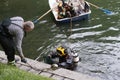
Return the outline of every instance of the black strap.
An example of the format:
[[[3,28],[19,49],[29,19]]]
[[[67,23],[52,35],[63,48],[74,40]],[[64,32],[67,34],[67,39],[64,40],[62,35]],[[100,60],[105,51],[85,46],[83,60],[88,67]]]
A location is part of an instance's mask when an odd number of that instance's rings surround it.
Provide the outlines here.
[[[21,28],[22,29],[23,29],[22,26],[18,25],[19,24],[13,23],[11,21],[11,24],[15,25]]]
[[[22,29],[24,31],[24,35],[26,38],[26,34],[27,34],[25,30],[23,29],[25,28],[21,28],[23,27],[19,25],[11,22],[11,24],[15,25]],[[12,21],[13,21],[13,20],[12,19]],[[19,19],[19,21],[20,21],[20,20]],[[21,19],[21,21],[22,21],[22,20]]]
[[[13,24],[21,28],[22,29],[23,29],[22,26],[18,25],[19,24],[13,23],[11,22],[11,24]],[[10,18],[10,21],[22,21],[23,20],[18,19],[14,19],[12,20]]]
[[[24,36],[26,36],[26,31],[24,30],[24,28],[22,28],[23,27],[15,23],[13,23],[12,21],[23,21],[19,19],[13,19],[13,20],[10,19],[6,19],[6,23],[8,21],[8,24],[4,26],[3,25],[1,25],[3,27],[2,33],[4,33],[4,35],[8,35],[8,36],[11,36],[11,34],[9,33],[8,28],[10,26],[9,24],[12,24],[17,26],[20,28],[24,31]],[[3,31],[3,30],[5,30]],[[4,31],[6,31],[4,32]]]

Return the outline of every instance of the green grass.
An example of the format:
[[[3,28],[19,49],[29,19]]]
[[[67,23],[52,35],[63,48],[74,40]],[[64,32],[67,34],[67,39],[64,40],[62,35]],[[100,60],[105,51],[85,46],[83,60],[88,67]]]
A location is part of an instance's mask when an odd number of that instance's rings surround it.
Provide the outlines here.
[[[9,66],[5,64],[0,63],[0,80],[54,80],[46,77],[36,75],[25,71],[19,69],[13,66]]]

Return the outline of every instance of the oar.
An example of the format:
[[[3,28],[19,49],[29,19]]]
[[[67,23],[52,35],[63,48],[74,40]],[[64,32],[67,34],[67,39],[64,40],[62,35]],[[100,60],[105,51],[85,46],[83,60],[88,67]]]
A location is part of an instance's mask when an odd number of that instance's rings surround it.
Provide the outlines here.
[[[88,2],[90,5],[96,7],[98,9],[102,10],[105,14],[110,15],[114,14],[113,13],[112,11],[105,9],[102,8],[97,6],[98,5],[91,4],[93,3]]]
[[[37,19],[33,21],[33,23],[37,23],[40,19],[47,15],[48,13],[52,11],[52,9],[49,10]]]

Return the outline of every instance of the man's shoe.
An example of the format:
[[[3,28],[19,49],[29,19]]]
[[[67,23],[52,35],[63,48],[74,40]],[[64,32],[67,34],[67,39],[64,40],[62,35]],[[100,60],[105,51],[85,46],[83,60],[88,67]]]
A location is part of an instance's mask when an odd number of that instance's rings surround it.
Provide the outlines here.
[[[9,65],[16,66],[15,63],[15,61],[8,61],[7,65],[8,64]]]
[[[21,62],[26,63],[27,63],[27,61],[24,57],[22,60],[21,58]]]

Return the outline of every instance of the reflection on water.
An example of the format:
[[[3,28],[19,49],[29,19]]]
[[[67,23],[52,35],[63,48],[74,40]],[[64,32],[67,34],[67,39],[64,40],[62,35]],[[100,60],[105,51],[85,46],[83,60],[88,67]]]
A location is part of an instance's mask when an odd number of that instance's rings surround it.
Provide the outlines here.
[[[26,56],[34,59],[38,59],[40,61],[44,59],[42,58],[48,54],[49,54],[50,50],[52,50],[59,45],[64,44],[68,46],[73,49],[76,53],[78,53],[81,59],[81,62],[79,62],[79,65],[76,71],[79,72],[87,74],[93,76],[97,76],[101,78],[103,79],[101,80],[119,80],[120,78],[120,28],[120,18],[119,20],[120,14],[119,16],[120,9],[118,5],[119,5],[120,1],[116,0],[108,0],[96,2],[95,0],[94,0],[89,1],[98,5],[98,6],[105,7],[116,13],[114,15],[108,16],[102,12],[98,9],[91,7],[92,13],[89,20],[78,22],[74,22],[71,27],[70,24],[55,24],[53,16],[51,13],[44,17],[36,26],[34,31],[28,34],[23,43],[24,52]],[[11,5],[6,5],[9,3],[2,1],[0,1],[0,3],[4,3],[5,5],[0,5],[1,10],[0,15],[1,18],[8,16],[18,15],[22,15],[25,19],[29,19],[31,20],[37,16],[44,14],[49,9],[48,5],[47,0],[39,0],[33,2],[33,0],[29,0],[31,6],[26,5],[25,9],[21,8],[20,4],[21,5],[25,5],[24,1],[23,0],[19,1],[20,5],[15,7]],[[6,6],[10,6],[9,7],[9,11]],[[40,4],[40,1],[44,2]],[[20,9],[19,12],[16,10]],[[27,10],[30,8],[32,10]],[[14,4],[18,2],[14,2]],[[25,13],[29,13],[29,15],[27,14]],[[11,10],[12,8],[13,12]]]

